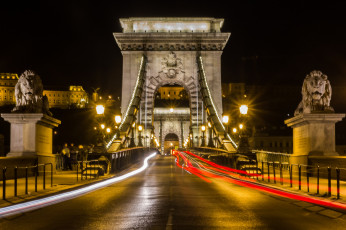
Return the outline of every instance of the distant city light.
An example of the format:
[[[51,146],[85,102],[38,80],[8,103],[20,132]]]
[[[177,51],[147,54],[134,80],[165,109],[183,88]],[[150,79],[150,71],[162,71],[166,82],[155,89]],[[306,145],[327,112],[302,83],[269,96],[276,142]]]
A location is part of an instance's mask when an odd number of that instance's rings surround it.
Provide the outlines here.
[[[106,130],[107,133],[110,133],[111,131],[110,127],[109,129],[108,127]]]
[[[102,124],[100,125],[101,129],[104,129],[106,127],[104,126],[106,125]]]
[[[170,112],[173,113],[174,109],[172,108],[170,108]]]
[[[243,129],[244,127],[244,125],[243,124],[239,124],[239,129]]]
[[[234,127],[232,131],[234,132],[232,133],[234,133],[238,132],[237,131],[236,127],[235,129]]]
[[[201,128],[202,131],[205,131],[206,129],[205,125],[202,125]]]

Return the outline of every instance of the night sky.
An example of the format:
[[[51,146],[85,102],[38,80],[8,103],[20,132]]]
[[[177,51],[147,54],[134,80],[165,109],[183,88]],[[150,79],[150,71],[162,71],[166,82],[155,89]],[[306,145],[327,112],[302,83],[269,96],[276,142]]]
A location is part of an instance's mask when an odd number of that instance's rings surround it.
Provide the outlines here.
[[[122,67],[122,56],[113,36],[113,32],[121,32],[119,18],[124,17],[209,17],[224,18],[225,22],[222,31],[232,33],[222,57],[222,82],[245,82],[249,84],[282,84],[301,85],[306,74],[316,68],[328,75],[332,85],[346,85],[346,4],[326,2],[322,4],[313,3],[306,1],[284,1],[264,1],[228,1],[229,7],[219,1],[206,2],[202,1],[129,1],[118,1],[25,1],[4,1],[0,4],[1,12],[0,29],[1,33],[0,42],[0,72],[14,72],[20,74],[26,69],[33,69],[41,76],[44,85],[64,85],[75,84],[82,85],[89,91],[99,86],[105,92],[120,95]]]

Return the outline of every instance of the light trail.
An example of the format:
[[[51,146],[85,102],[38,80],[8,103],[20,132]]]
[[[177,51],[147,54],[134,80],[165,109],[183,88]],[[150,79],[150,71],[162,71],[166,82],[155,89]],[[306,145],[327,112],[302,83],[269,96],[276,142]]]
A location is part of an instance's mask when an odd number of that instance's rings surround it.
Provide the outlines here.
[[[66,192],[48,197],[26,202],[2,208],[0,208],[0,218],[25,212],[41,208],[54,204],[69,200],[94,191],[101,188],[108,186],[112,184],[123,180],[139,173],[145,170],[148,166],[148,161],[156,155],[156,151],[144,159],[144,162],[142,167],[126,174],[121,176],[108,179],[88,186],[68,192]]]
[[[175,151],[178,153],[174,154],[178,157],[181,156],[189,163],[189,167],[181,167],[187,171],[188,171],[210,183],[213,181],[206,179],[209,178],[220,179],[227,182],[254,189],[284,197],[288,198],[302,201],[322,206],[336,209],[346,211],[346,204],[337,202],[333,202],[328,200],[320,199],[304,195],[282,190],[261,184],[257,182],[253,179],[244,177],[239,175],[233,172],[239,171],[238,174],[245,174],[244,171],[236,170],[223,166],[217,164],[206,160],[192,153],[187,151],[183,152]],[[197,158],[197,159],[208,165],[199,164],[193,157]],[[200,169],[195,168],[191,163],[190,160],[194,162]],[[252,176],[257,174],[247,174]]]

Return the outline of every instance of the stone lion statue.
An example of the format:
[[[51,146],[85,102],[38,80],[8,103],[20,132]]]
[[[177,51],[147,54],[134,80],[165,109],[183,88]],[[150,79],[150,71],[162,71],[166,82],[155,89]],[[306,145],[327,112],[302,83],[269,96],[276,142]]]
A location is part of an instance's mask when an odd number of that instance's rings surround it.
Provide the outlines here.
[[[20,77],[15,87],[15,91],[16,105],[12,111],[12,112],[25,113],[43,113],[52,116],[52,114],[49,110],[48,98],[45,96],[43,96],[43,87],[42,82],[39,76],[35,72],[30,70],[26,70]]]
[[[327,76],[320,71],[314,70],[305,77],[302,88],[302,100],[295,111],[294,116],[304,113],[323,112],[334,112],[334,109],[330,106],[330,102],[332,94],[331,86]]]

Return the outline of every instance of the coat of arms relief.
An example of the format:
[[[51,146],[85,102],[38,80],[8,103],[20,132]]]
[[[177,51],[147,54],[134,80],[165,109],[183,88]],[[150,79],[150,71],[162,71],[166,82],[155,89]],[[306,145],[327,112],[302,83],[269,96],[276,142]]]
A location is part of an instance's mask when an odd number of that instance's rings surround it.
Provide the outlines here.
[[[178,59],[176,55],[174,52],[170,52],[167,57],[162,58],[161,61],[161,68],[163,73],[169,78],[174,78],[182,72],[183,72],[183,66],[182,61],[179,57]]]

